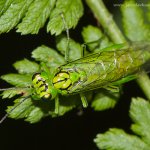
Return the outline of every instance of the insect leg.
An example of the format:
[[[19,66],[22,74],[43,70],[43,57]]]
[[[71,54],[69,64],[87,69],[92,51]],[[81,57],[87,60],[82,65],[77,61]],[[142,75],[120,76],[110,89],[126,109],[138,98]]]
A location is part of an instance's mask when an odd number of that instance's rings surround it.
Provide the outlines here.
[[[93,45],[91,44],[97,43],[97,46],[93,49],[89,49],[90,52],[91,50],[91,52],[95,49],[99,47],[100,47],[101,41],[101,39],[102,41],[104,37],[102,37],[96,40],[85,43],[84,43],[80,46],[82,46],[81,54],[81,58],[84,57],[84,54],[87,48],[90,44]]]
[[[60,97],[56,96],[55,101],[55,113],[58,114],[59,114],[59,98]]]
[[[80,95],[83,107],[86,108],[88,105],[88,103],[84,94],[82,93],[80,93]]]
[[[118,93],[120,90],[120,88],[118,86],[114,85],[109,85],[105,87],[103,87],[103,88],[114,93]]]

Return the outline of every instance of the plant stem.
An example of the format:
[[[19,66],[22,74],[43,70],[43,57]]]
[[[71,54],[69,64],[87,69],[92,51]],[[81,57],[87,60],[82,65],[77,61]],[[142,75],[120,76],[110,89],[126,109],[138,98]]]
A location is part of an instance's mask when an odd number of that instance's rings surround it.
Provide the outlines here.
[[[90,8],[94,14],[97,19],[103,27],[108,34],[111,39],[114,43],[121,43],[126,42],[126,40],[122,34],[120,30],[113,19],[113,16],[109,13],[102,0],[86,0],[87,3]]]
[[[112,15],[109,12],[105,6],[102,0],[86,0],[87,5],[88,5],[97,19],[106,31],[106,32],[114,43],[120,43],[127,42],[125,38],[118,27],[113,19]],[[139,85],[143,91],[146,97],[150,100],[150,81],[148,75],[146,73],[142,73],[142,74],[137,80],[137,81]]]

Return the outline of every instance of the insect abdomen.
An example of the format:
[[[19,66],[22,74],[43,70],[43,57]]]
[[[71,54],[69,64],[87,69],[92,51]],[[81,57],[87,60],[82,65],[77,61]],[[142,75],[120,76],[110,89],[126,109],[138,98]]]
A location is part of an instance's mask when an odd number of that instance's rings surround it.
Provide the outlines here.
[[[42,98],[46,99],[50,97],[49,88],[48,84],[44,78],[42,77],[40,73],[35,73],[37,74],[34,74],[32,78],[33,88],[34,88],[37,95],[41,98]]]

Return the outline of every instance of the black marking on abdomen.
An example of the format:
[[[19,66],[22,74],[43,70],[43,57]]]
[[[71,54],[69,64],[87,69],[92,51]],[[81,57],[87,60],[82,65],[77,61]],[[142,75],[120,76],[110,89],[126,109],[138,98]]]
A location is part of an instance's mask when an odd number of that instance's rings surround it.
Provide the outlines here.
[[[41,73],[36,73],[32,76],[32,80],[34,80],[34,79],[37,75],[41,75]]]

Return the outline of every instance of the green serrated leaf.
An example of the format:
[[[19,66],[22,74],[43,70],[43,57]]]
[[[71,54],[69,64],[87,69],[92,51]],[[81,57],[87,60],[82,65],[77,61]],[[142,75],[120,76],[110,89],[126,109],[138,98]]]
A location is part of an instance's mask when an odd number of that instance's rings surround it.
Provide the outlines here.
[[[131,128],[136,134],[140,135],[144,142],[145,141],[149,146],[150,148],[150,133],[149,135],[150,131],[150,103],[142,98],[136,98],[138,99],[133,98],[132,101],[130,109],[130,115],[132,119],[134,122],[134,123],[131,127]]]
[[[8,32],[17,25],[22,18],[25,14],[28,8],[32,2],[34,0],[14,0],[11,4],[7,10],[0,18],[0,33]]]
[[[26,73],[24,74],[28,73],[26,74],[34,73],[39,71],[39,65],[37,63],[30,61],[26,59],[20,61],[18,61],[12,65],[14,66],[16,70],[19,70],[17,71],[21,74],[23,74]]]
[[[31,33],[32,34],[36,34],[38,33],[40,28],[43,27],[51,12],[51,11],[53,8],[55,4],[56,0],[35,0],[30,6],[27,12],[25,17],[24,17],[22,22],[16,27],[18,28],[17,32],[21,32],[23,34],[27,34]]]
[[[100,111],[105,110],[111,108],[113,108],[115,106],[119,99],[120,94],[118,93],[112,93],[109,91],[99,91],[99,93],[97,93],[93,99],[91,106],[93,107],[95,111]]]
[[[103,134],[98,134],[96,138],[95,140],[94,138],[94,142],[97,144],[98,148],[102,149],[111,150],[148,150],[150,149],[141,139],[136,136],[130,135],[124,132],[123,130],[114,128],[115,129],[110,129],[110,130]]]
[[[1,94],[2,98],[3,99],[7,98],[11,98],[15,96],[16,94],[17,96],[17,92],[14,88],[14,90],[6,90]]]
[[[26,92],[26,89],[22,88],[15,88],[14,86],[14,89],[8,89],[4,91],[1,95],[2,95],[2,99],[9,98],[11,98],[15,96],[16,95],[21,94]]]
[[[25,120],[26,121],[31,123],[35,123],[40,121],[44,116],[44,112],[42,111],[41,110],[39,107],[34,107],[30,112],[28,116]]]
[[[56,6],[54,10],[53,9],[52,13],[50,17],[50,20],[47,26],[47,31],[50,32],[52,33],[50,34],[54,34],[58,35],[64,30],[66,30],[63,19],[62,18],[60,14],[63,14],[65,22],[66,23],[68,28],[71,29],[69,28],[74,28],[77,24],[80,18],[83,14],[83,8],[81,0],[58,0],[56,4]]]
[[[82,34],[85,44],[87,44],[90,50],[91,51],[95,49],[104,48],[112,44],[109,40],[102,32],[100,29],[91,25],[87,25],[89,26],[83,28]]]
[[[69,60],[73,61],[74,60],[81,58],[81,54],[82,48],[80,44],[71,39],[70,38],[69,45]],[[60,50],[61,54],[65,55],[65,52],[67,48],[67,37],[65,35],[62,35],[58,36],[56,40],[57,40],[56,43],[57,43],[56,46],[58,50],[59,52]]]
[[[31,77],[32,79],[31,75],[27,75],[15,74],[8,74],[1,76],[1,80],[2,79],[11,84],[16,86],[23,87],[27,87],[31,85]]]
[[[6,0],[1,0],[0,3],[0,17],[3,12],[2,10],[4,7]]]
[[[0,3],[0,10],[2,10],[2,8],[3,8],[6,1],[7,0],[1,0]]]
[[[11,4],[13,0],[0,0],[0,16],[6,11]]]
[[[53,99],[53,101],[45,100],[46,101],[40,100],[34,100],[30,98],[27,98],[22,104],[21,101],[27,97],[23,97],[18,99],[17,98],[14,102],[16,103],[12,106],[9,106],[7,110],[7,112],[11,112],[9,116],[11,118],[18,119],[25,118],[25,121],[32,123],[35,123],[39,121],[46,116],[50,116],[55,117],[61,116],[63,115],[75,107],[75,103],[77,103],[78,102],[74,101],[75,99],[76,98],[72,97],[73,98],[73,102],[71,101],[69,102],[67,98],[65,103],[63,99],[59,107],[59,114],[55,114],[54,110],[55,106],[55,103]],[[12,112],[11,110],[15,107],[16,107]]]
[[[126,36],[130,39],[128,40],[135,41],[148,40],[148,39],[150,36],[150,28],[145,24],[144,20],[144,16],[141,8],[136,6],[135,0],[131,0],[133,1],[124,1],[126,2],[122,5],[121,9],[123,17],[123,23],[124,29]],[[126,7],[128,6],[133,6],[131,7]],[[135,29],[136,27],[136,31]]]
[[[41,100],[36,101],[31,99],[31,98],[22,97],[22,98],[17,99],[13,102],[16,103],[12,106],[9,106],[7,110],[8,113],[10,118],[18,119],[25,118],[25,121],[27,121],[31,123],[35,123],[39,121],[45,116],[47,115],[50,110],[51,105],[50,104],[45,102]],[[15,107],[17,108],[13,109]],[[12,109],[14,110],[12,111],[11,111]],[[10,113],[8,112],[12,112]]]
[[[23,118],[29,115],[32,110],[33,110],[34,106],[33,107],[32,102],[30,98],[26,99],[24,102],[19,105],[17,104],[19,103],[25,98],[20,98],[18,99],[17,99],[13,102],[15,103],[14,106],[8,106],[7,110],[6,110],[9,114],[9,116],[10,118],[19,119]],[[10,113],[9,112],[16,106],[18,106]]]
[[[39,61],[44,62],[45,62],[47,66],[53,67],[57,67],[60,66],[60,65],[65,63],[64,57],[62,56],[52,49],[48,47],[44,46],[41,46],[37,48],[32,52],[32,57]]]

